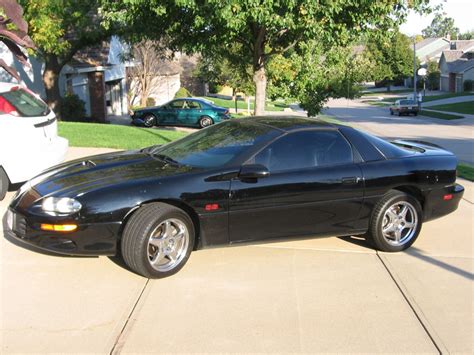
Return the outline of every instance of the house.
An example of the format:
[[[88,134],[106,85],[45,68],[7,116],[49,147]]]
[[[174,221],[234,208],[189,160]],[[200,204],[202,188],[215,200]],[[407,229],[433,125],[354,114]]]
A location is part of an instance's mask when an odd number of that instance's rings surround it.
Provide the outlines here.
[[[460,92],[464,91],[464,82],[467,80],[474,80],[474,40],[458,40],[451,42],[450,49],[443,51],[439,64],[440,72],[440,90],[450,92]]]
[[[100,45],[91,47],[78,51],[70,62],[64,66],[60,74],[59,81],[60,94],[63,96],[67,93],[75,94],[85,103],[86,116],[101,122],[106,122],[109,115],[127,115],[130,106],[137,105],[140,101],[139,93],[134,93],[134,84],[130,68],[134,66],[133,62],[123,60],[130,48],[114,35],[109,41],[105,41]],[[192,76],[199,58],[177,53],[174,60],[163,60],[153,80],[153,88],[150,96],[156,104],[161,104],[173,99],[175,94],[182,85],[196,95],[204,95],[204,84]],[[0,42],[0,56],[17,70],[24,85],[44,98],[46,97],[42,77],[44,64],[39,57],[29,56],[31,67],[27,69],[14,59],[11,52]],[[9,82],[16,81],[1,69],[0,74],[0,81]]]
[[[419,62],[421,67],[427,67],[428,61],[434,61],[438,62],[444,50],[448,50],[450,47],[450,40],[447,38],[425,38],[415,44],[415,50],[416,56]],[[413,86],[413,77],[408,77],[404,81],[405,86]],[[412,43],[409,48],[413,48]]]
[[[415,44],[416,55],[420,63],[420,65],[424,67],[429,61],[434,61],[438,62],[441,56],[443,51],[450,48],[450,40],[446,38],[426,38]]]
[[[127,113],[126,86],[126,64],[120,59],[126,47],[117,37],[112,37],[110,41],[98,46],[79,51],[68,64],[64,66],[60,74],[59,81],[60,94],[64,96],[67,92],[76,94],[85,104],[86,115],[104,123],[109,114],[119,115]],[[42,97],[46,98],[42,77],[44,65],[40,57],[29,56],[30,68],[24,67],[14,59],[10,51],[4,46],[0,46],[0,55],[8,64],[14,66],[18,72],[22,83]],[[11,82],[16,81],[4,71],[0,71],[0,81]]]

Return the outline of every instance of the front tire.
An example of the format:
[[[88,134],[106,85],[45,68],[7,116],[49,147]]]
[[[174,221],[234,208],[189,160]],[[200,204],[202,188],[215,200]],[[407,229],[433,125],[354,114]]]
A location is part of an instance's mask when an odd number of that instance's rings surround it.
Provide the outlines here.
[[[422,209],[419,201],[410,195],[396,190],[390,191],[378,202],[373,211],[370,223],[369,234],[376,248],[382,251],[389,252],[396,252],[404,250],[410,247],[416,240],[421,230],[422,224]]]
[[[394,113],[392,109],[390,109],[390,115],[394,115]]]
[[[199,121],[199,125],[201,128],[205,128],[213,124],[214,123],[211,117],[206,116],[202,116]]]
[[[9,184],[9,180],[5,172],[1,166],[0,168],[0,201],[3,200],[8,190]]]
[[[195,231],[191,218],[182,210],[164,203],[154,203],[141,207],[130,219],[124,229],[121,245],[122,256],[127,265],[135,272],[147,278],[163,278],[177,273],[186,263],[194,246]]]

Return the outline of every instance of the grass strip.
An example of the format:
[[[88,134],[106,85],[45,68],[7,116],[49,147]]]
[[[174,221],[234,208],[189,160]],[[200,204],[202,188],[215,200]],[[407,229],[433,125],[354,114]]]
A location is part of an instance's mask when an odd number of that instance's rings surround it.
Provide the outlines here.
[[[448,120],[461,119],[465,117],[463,116],[461,116],[444,113],[440,112],[424,110],[421,110],[419,114],[425,116],[441,119]]]
[[[470,181],[474,181],[474,167],[466,164],[459,164],[457,168],[457,172],[459,177],[463,178]]]
[[[161,129],[152,129],[106,124],[83,123],[73,122],[59,122],[58,131],[59,135],[68,139],[70,146],[77,147],[87,147],[110,148],[127,150],[138,149],[149,146],[159,144],[165,144],[182,137],[186,135],[185,132]]]

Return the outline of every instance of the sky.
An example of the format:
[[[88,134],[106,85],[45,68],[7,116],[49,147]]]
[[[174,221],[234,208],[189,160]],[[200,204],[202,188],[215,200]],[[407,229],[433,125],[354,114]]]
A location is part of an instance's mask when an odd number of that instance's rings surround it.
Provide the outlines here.
[[[455,25],[460,29],[461,33],[474,30],[474,0],[431,0],[430,3],[434,6],[443,3],[443,9],[447,16],[453,18],[455,21]],[[423,29],[430,25],[434,16],[433,14],[420,16],[418,13],[411,12],[408,17],[406,23],[400,27],[401,32],[411,36],[411,35],[420,34]]]

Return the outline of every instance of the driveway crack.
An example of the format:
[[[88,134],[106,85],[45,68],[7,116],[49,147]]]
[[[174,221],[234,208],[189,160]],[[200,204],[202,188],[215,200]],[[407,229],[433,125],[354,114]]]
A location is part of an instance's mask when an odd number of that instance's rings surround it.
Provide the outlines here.
[[[147,287],[150,280],[151,279],[147,279],[134,304],[130,312],[127,317],[127,318],[118,336],[117,337],[111,350],[109,353],[109,355],[120,353],[121,348],[123,345],[123,343],[121,343],[122,336],[123,336],[131,318],[137,307]]]
[[[449,354],[449,351],[443,343],[424,315],[422,311],[413,298],[409,295],[408,291],[401,280],[395,273],[391,271],[388,260],[382,255],[377,251],[376,254],[389,275],[399,290],[401,294],[410,308],[425,332],[440,355],[441,354]]]

